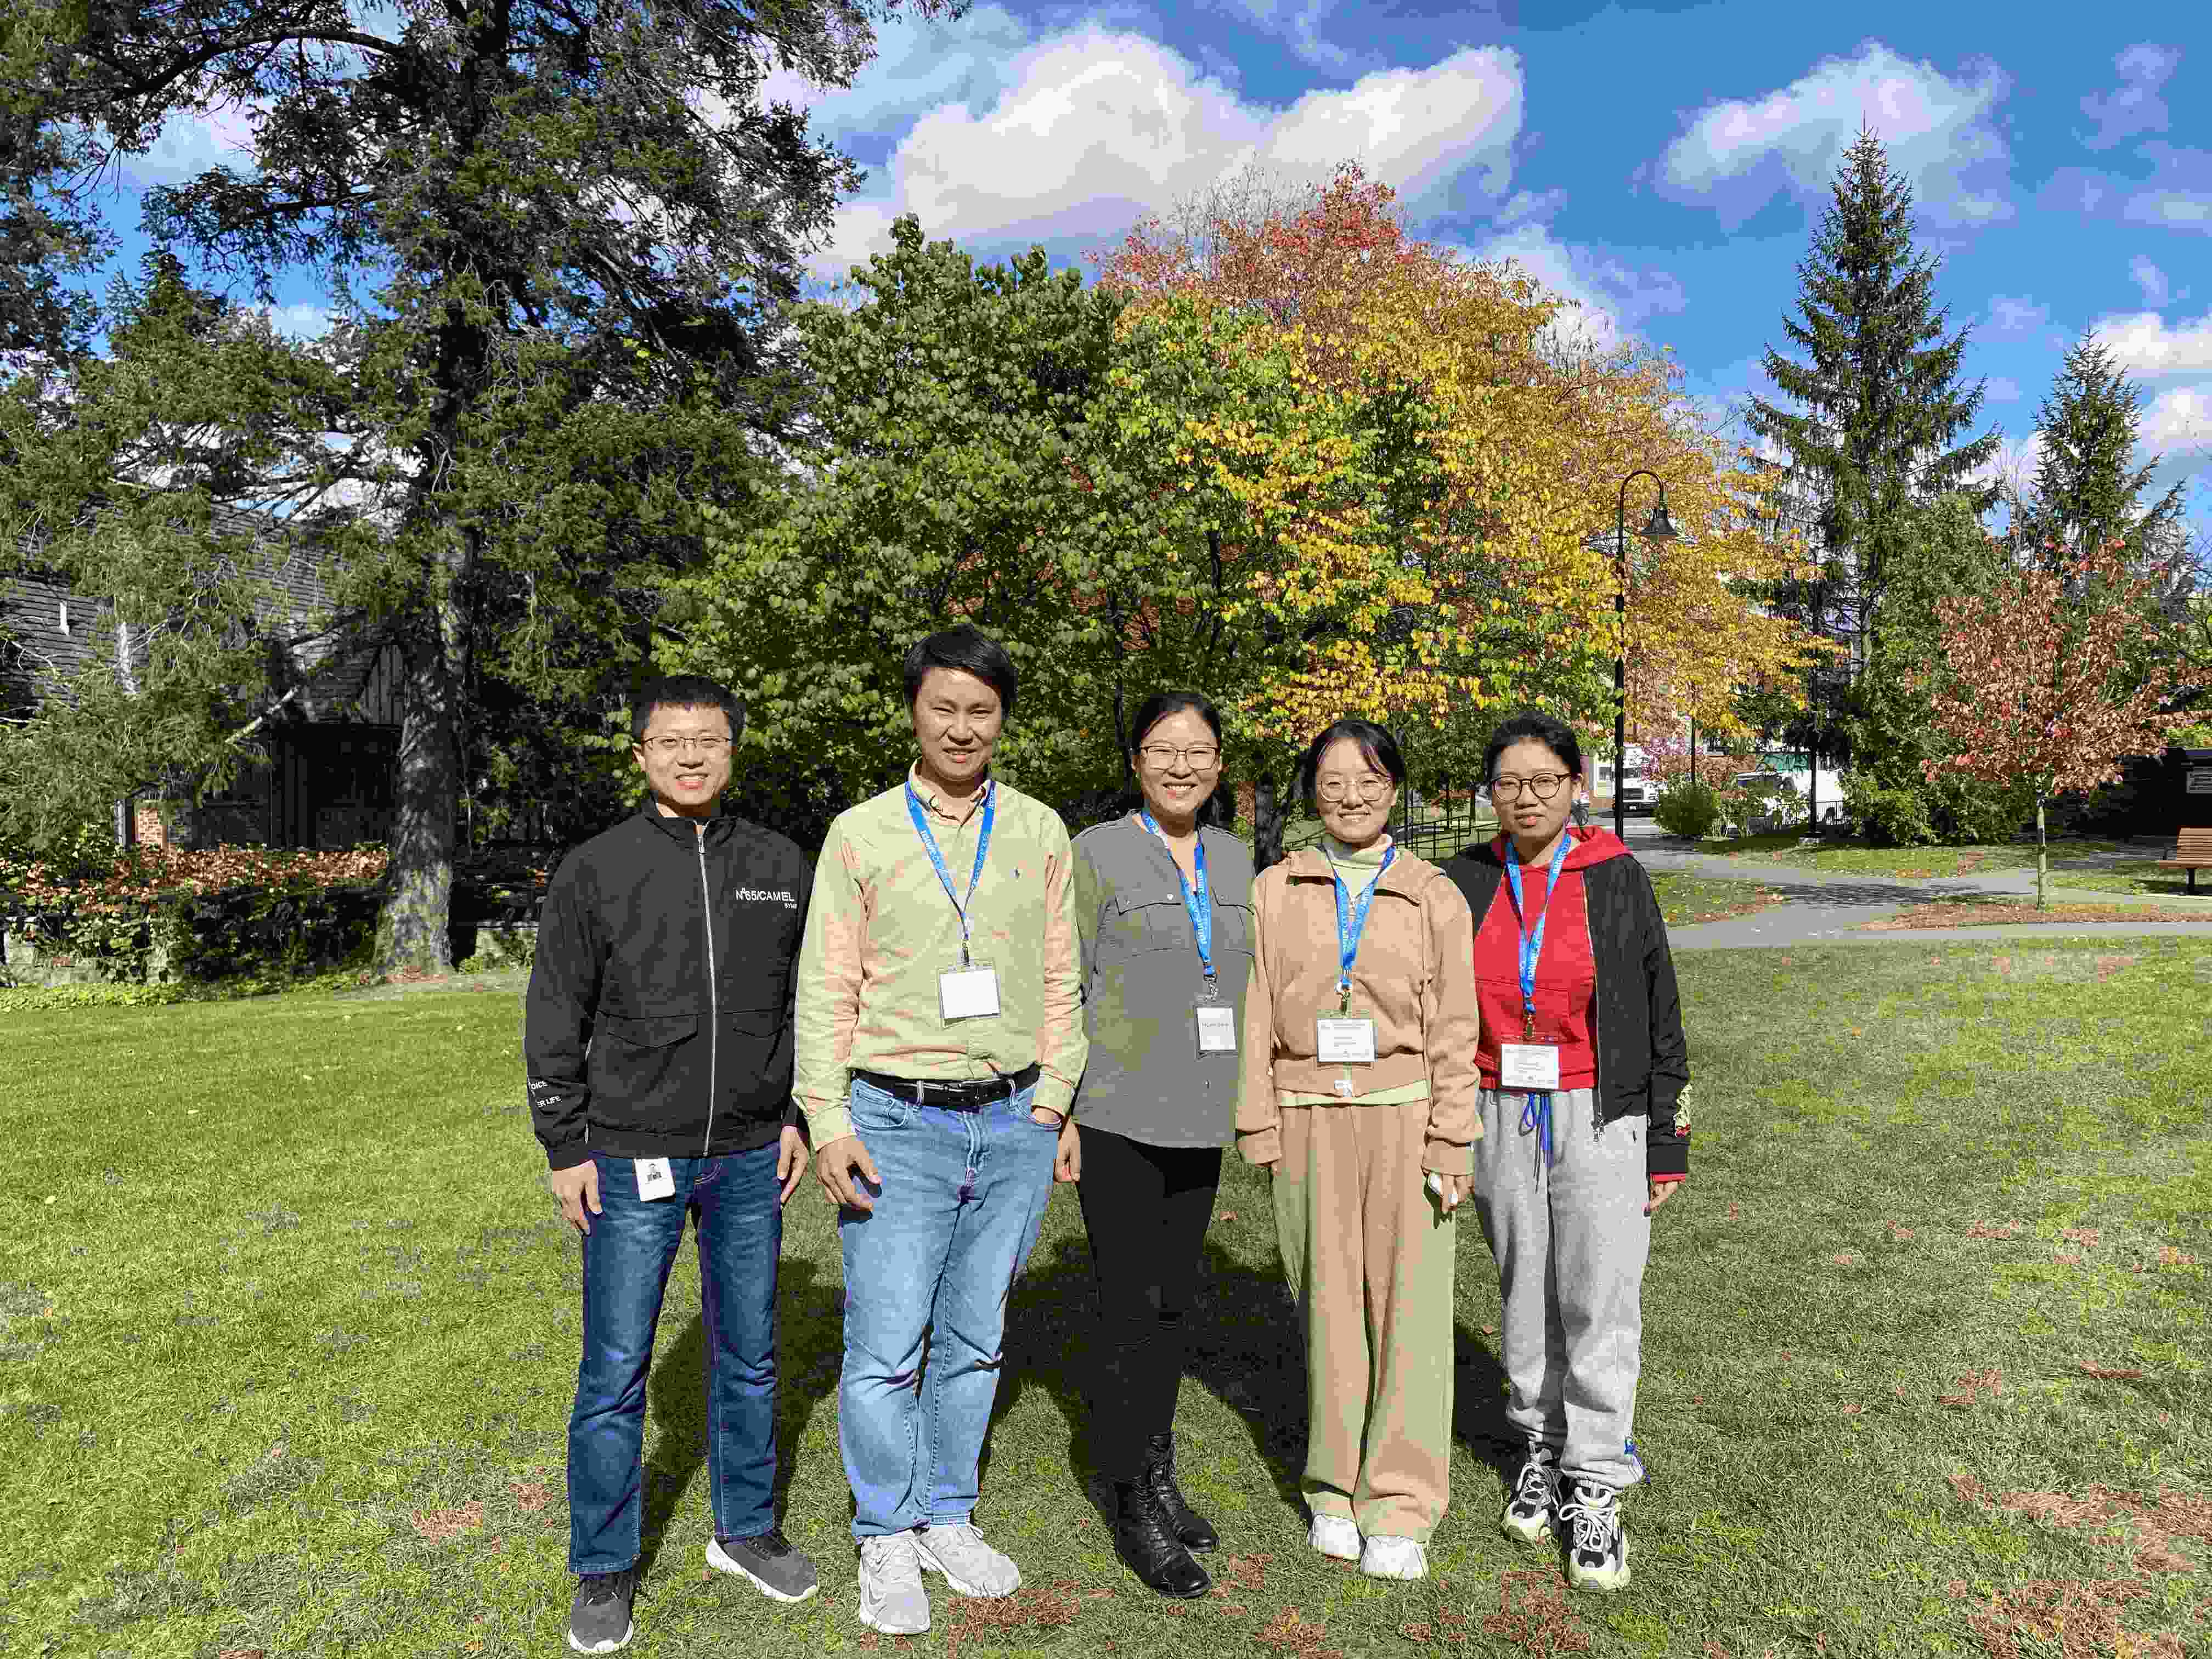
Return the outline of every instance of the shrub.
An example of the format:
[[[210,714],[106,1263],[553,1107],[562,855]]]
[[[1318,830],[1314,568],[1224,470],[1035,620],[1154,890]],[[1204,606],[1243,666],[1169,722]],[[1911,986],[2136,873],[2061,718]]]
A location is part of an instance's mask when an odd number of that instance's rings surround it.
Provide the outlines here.
[[[1778,778],[1731,786],[1719,796],[1719,814],[1733,830],[1742,833],[1800,827],[1807,821],[1808,809],[1807,800]]]
[[[1657,798],[1653,812],[1655,822],[1669,835],[1702,841],[1711,834],[1722,814],[1718,793],[1708,783],[1690,781],[1686,775],[1669,784]]]

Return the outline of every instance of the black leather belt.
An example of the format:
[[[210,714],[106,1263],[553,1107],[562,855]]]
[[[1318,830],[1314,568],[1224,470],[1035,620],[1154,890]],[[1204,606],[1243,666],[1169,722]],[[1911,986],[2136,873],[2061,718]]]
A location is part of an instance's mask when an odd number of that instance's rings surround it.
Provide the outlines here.
[[[1036,1083],[1041,1068],[1034,1062],[1019,1072],[988,1079],[971,1081],[946,1081],[903,1079],[864,1070],[855,1070],[852,1074],[860,1081],[905,1102],[937,1106],[951,1110],[974,1110],[1012,1096]]]

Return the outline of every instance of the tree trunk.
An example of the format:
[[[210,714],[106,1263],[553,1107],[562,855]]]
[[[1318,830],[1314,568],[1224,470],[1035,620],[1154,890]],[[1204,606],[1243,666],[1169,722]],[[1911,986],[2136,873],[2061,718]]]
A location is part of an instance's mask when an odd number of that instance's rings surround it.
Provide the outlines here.
[[[2047,836],[2045,798],[2039,793],[2037,802],[2038,855],[2037,870],[2037,908],[2039,912],[2045,908],[2045,882],[2047,866]]]
[[[1276,782],[1272,778],[1261,777],[1255,782],[1255,817],[1254,860],[1255,872],[1267,869],[1284,857],[1282,845],[1285,823]]]
[[[450,971],[453,963],[449,934],[459,784],[459,689],[465,638],[458,586],[450,577],[428,605],[427,625],[408,645],[404,655],[406,678],[390,859],[391,891],[379,921],[374,966],[386,975],[408,967],[434,974]]]

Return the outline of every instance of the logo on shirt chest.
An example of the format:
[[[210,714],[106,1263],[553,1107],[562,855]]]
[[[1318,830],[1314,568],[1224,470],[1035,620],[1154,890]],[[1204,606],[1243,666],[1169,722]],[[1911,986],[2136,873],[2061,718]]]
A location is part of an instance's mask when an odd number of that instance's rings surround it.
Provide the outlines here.
[[[733,890],[731,896],[736,901],[762,903],[778,903],[787,908],[797,909],[795,890],[791,889],[772,890],[742,887]]]

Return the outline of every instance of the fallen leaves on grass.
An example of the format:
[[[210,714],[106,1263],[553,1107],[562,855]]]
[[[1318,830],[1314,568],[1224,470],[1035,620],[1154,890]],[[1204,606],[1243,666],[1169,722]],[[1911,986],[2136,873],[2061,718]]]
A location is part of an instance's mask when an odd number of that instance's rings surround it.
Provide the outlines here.
[[[2039,1644],[2038,1653],[2055,1652],[2063,1659],[2104,1659],[2118,1653],[2180,1657],[2180,1649],[2168,1638],[2146,1638],[2124,1630],[2117,1610],[2126,1603],[2150,1596],[2152,1588],[2142,1580],[2035,1581],[1996,1595],[1981,1609],[1969,1613],[1967,1622],[1991,1659],[2022,1659],[2021,1636],[2033,1637]]]
[[[1862,1414],[1864,1409],[1863,1405],[1854,1403],[1844,1403],[1839,1409],[1843,1414],[1855,1416]]]
[[[1232,1211],[1225,1211],[1218,1213],[1216,1218],[1218,1222],[1233,1222],[1238,1218],[1238,1212]]]
[[[2093,1227],[2069,1227],[2060,1229],[2060,1237],[2067,1241],[2077,1243],[2086,1248],[2094,1248],[2100,1241],[2101,1236],[2100,1229]]]
[[[1961,1392],[1937,1396],[1939,1403],[1955,1406],[1969,1406],[1975,1403],[1982,1392],[1985,1390],[1993,1397],[2002,1394],[2003,1387],[2002,1371],[1994,1368],[1980,1372],[1970,1372],[1954,1379],[1955,1385]]]
[[[2053,1261],[2056,1265],[2072,1266],[2080,1265],[2083,1259],[2079,1254],[2066,1252],[2054,1253]]]
[[[1218,1576],[1223,1583],[1248,1592],[1257,1592],[1265,1588],[1265,1568],[1274,1558],[1270,1554],[1231,1557],[1223,1565]]]
[[[1048,1586],[1026,1586],[1003,1598],[953,1597],[946,1626],[947,1659],[957,1655],[961,1642],[1031,1627],[1047,1629],[1068,1625],[1075,1620],[1080,1607],[1074,1580],[1062,1580]]]
[[[527,1513],[534,1513],[544,1507],[550,1498],[550,1488],[544,1482],[516,1482],[509,1484],[509,1493],[520,1509]]]
[[[1516,1644],[1521,1652],[1534,1656],[1591,1651],[1591,1637],[1565,1600],[1565,1583],[1556,1570],[1523,1569],[1506,1572],[1501,1580],[1499,1611],[1483,1619],[1480,1628],[1486,1634],[1504,1638]]]
[[[1735,1201],[1731,1201],[1729,1206],[1725,1218],[1730,1220],[1739,1219],[1741,1215],[1740,1204]]]
[[[454,1509],[441,1510],[416,1510],[411,1518],[412,1529],[421,1537],[434,1543],[446,1542],[465,1533],[480,1530],[483,1525],[484,1510],[481,1501],[471,1500]]]
[[[1334,1650],[1322,1646],[1327,1628],[1323,1623],[1304,1620],[1296,1606],[1284,1609],[1257,1632],[1255,1638],[1261,1646],[1298,1656],[1298,1659],[1337,1659]]]
[[[2140,1380],[2145,1373],[2139,1368],[2108,1368],[2087,1360],[2078,1362],[2080,1370],[2091,1377],[2100,1380]]]
[[[1848,1267],[1855,1264],[1857,1260],[1856,1255],[1849,1252],[1843,1252],[1834,1255],[1831,1259],[1832,1264],[1840,1267]]]
[[[1966,1231],[1966,1237],[1972,1239],[2010,1239],[2026,1231],[2027,1223],[2015,1219],[1997,1223],[1977,1220]]]
[[[216,1659],[266,1659],[266,1650],[259,1648],[250,1649],[234,1648],[219,1650]]]
[[[1859,931],[1893,931],[1999,926],[2167,921],[2177,919],[2171,912],[2146,906],[2085,903],[2053,903],[2039,909],[2030,902],[1982,901],[1968,902],[1932,902],[1862,923]],[[2107,978],[2113,970],[2104,966],[2106,961],[2124,966],[2134,958],[2100,958],[2098,978]],[[2001,973],[2008,958],[1998,958]]]
[[[1886,1219],[1883,1224],[1887,1230],[1892,1242],[1901,1242],[1911,1240],[1915,1235],[1915,1230],[1903,1225],[1893,1219]]]
[[[2195,1256],[2183,1253],[2173,1246],[2161,1246],[2158,1255],[2158,1265],[2164,1267],[2191,1267],[2197,1265]]]
[[[2094,1484],[2083,1494],[2014,1490],[1992,1499],[1971,1475],[1954,1475],[1950,1481],[1960,1498],[2069,1531],[2124,1520],[2133,1534],[2136,1547],[2132,1560],[2136,1571],[2150,1573],[2191,1573],[2197,1564],[2172,1547],[2178,1538],[2212,1544],[2212,1498],[2160,1488],[2155,1494],[2125,1492]]]

